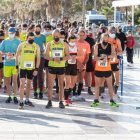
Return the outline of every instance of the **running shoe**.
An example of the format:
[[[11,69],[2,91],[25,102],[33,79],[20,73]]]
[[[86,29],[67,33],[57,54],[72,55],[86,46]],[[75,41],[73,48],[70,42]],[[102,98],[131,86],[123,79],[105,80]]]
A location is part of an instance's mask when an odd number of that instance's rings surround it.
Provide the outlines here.
[[[19,104],[19,109],[23,109],[24,105],[23,101],[22,103],[21,101]]]
[[[88,93],[89,95],[93,95],[93,91],[92,93],[91,88],[88,88]]]
[[[18,104],[18,100],[17,97],[13,97],[14,104]]]
[[[91,105],[91,107],[98,107],[99,105],[99,101],[98,100],[94,100],[94,101]]]
[[[37,99],[38,99],[38,93],[36,92],[34,92],[34,98]]]
[[[65,99],[65,106],[69,106],[70,103],[68,98],[66,101]]]
[[[43,99],[43,92],[39,92],[39,99]]]
[[[59,108],[64,109],[65,107],[65,106],[61,100],[59,103]]]
[[[27,102],[26,99],[24,104],[28,106],[34,107],[33,103],[32,102],[28,100]]]
[[[50,109],[52,106],[52,101],[48,101],[48,102],[46,106],[47,109]]]
[[[110,106],[113,107],[119,107],[119,103],[118,105],[114,100],[110,100]]]
[[[5,102],[8,103],[10,103],[12,100],[12,98],[10,97],[8,97]]]

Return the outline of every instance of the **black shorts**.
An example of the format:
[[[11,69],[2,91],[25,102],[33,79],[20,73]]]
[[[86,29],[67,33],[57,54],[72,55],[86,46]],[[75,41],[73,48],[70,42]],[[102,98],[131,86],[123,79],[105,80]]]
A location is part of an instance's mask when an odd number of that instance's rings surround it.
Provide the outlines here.
[[[93,72],[94,71],[94,67],[92,61],[92,59],[88,61],[86,65],[86,72]]]
[[[0,65],[0,69],[4,68],[3,67],[3,62],[1,62]]]
[[[112,71],[95,71],[94,73],[96,77],[100,77],[100,78],[104,77],[107,78],[111,76],[112,75]]]
[[[65,74],[67,75],[76,76],[77,74],[77,64],[68,64],[66,68],[66,70]]]
[[[28,78],[26,79],[32,80],[33,76],[33,74],[34,70],[28,70],[20,69],[20,78]]]
[[[48,66],[49,60],[46,60],[45,58],[44,67],[44,68],[48,68]]]
[[[48,72],[51,74],[61,75],[65,74],[65,67],[55,68],[57,67],[48,67]]]
[[[115,64],[111,64],[111,67],[112,71],[119,71],[119,63]]]

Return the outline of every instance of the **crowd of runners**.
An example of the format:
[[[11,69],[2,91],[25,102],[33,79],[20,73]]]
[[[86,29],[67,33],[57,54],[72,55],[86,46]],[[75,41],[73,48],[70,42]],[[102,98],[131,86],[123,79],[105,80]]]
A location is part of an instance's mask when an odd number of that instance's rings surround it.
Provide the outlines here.
[[[132,34],[131,28],[124,34],[121,27],[105,27],[102,23],[95,31],[90,27],[85,28],[81,22],[58,21],[54,20],[50,22],[43,22],[40,24],[27,23],[15,24],[11,21],[1,21],[0,38],[0,86],[3,87],[8,96],[5,103],[13,103],[18,104],[21,110],[25,105],[34,107],[34,105],[30,99],[30,95],[33,86],[34,98],[37,99],[43,99],[43,97],[47,95],[48,101],[46,106],[47,110],[53,106],[52,101],[54,96],[57,96],[59,100],[59,108],[65,108],[65,106],[69,106],[73,101],[86,101],[82,94],[85,76],[86,76],[86,86],[88,87],[87,94],[89,94],[93,100],[91,107],[95,107],[99,105],[99,99],[104,98],[102,94],[105,88],[108,88],[110,106],[115,107],[119,107],[119,104],[113,99],[117,94],[120,83],[120,70],[119,68],[120,56],[122,56],[125,49],[127,53],[127,60],[129,65],[133,65],[133,49],[135,45],[135,40]],[[92,81],[92,73],[94,73],[95,83],[95,92],[93,92]],[[16,97],[19,93],[19,99]]]

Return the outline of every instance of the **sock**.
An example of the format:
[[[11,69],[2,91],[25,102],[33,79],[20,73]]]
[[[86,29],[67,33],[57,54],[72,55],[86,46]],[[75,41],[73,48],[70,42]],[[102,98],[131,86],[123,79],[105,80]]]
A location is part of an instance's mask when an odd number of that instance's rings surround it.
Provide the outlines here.
[[[65,89],[64,91],[64,95],[66,101],[67,100],[69,96],[69,89]]]

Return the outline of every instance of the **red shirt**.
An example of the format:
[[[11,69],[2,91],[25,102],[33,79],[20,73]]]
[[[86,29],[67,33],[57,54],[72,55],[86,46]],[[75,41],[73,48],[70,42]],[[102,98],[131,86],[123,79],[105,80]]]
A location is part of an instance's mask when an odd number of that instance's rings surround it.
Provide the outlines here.
[[[134,48],[135,42],[135,40],[133,36],[129,36],[125,37],[127,38],[127,47],[130,48]]]

